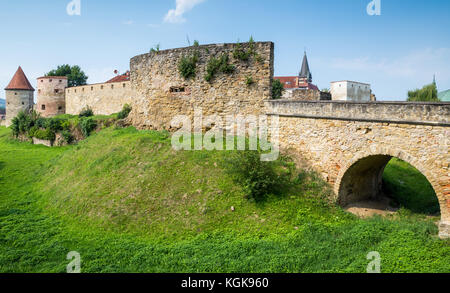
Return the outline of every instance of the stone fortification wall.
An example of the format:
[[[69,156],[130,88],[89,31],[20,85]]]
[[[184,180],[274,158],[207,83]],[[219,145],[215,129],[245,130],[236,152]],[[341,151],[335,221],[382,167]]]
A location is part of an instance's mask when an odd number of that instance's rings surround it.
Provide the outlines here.
[[[238,114],[264,114],[264,101],[271,98],[271,90],[273,74],[273,67],[274,45],[270,42],[259,42],[252,44],[223,44],[207,45],[161,51],[137,56],[131,59],[131,81],[137,97],[132,102],[133,110],[130,115],[130,120],[135,127],[147,129],[170,129],[172,119],[178,115],[187,115],[192,119],[195,107],[201,109],[204,115],[212,115],[217,114],[222,116]],[[217,72],[209,82],[204,78],[207,74],[207,68],[213,58],[221,58],[228,55],[228,63],[235,67],[232,73]],[[195,70],[195,77],[186,79],[180,74],[179,67],[180,60],[184,57],[190,57],[198,53],[198,60]],[[248,52],[253,45],[253,52],[246,61],[234,57],[234,52],[239,49],[243,52]]]

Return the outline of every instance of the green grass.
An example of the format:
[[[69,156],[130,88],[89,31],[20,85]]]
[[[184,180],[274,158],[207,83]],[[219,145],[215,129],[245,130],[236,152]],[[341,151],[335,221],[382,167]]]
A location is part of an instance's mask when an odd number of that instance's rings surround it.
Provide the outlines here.
[[[439,214],[440,210],[438,199],[431,185],[425,177],[419,171],[409,164],[394,157],[388,164],[383,175],[383,180],[385,193],[393,198],[398,205],[411,211],[416,213],[431,214]]]
[[[281,197],[270,197],[265,203],[255,203],[244,199],[243,192],[224,172],[222,162],[229,152],[174,152],[170,146],[170,138],[164,133],[137,130],[130,128],[117,130],[107,129],[93,135],[78,145],[61,148],[48,148],[10,140],[10,131],[0,126],[0,272],[65,272],[67,252],[78,251],[82,259],[82,272],[365,272],[367,264],[366,255],[371,251],[381,252],[383,272],[450,272],[450,242],[437,239],[437,228],[432,219],[403,212],[392,218],[359,219],[327,201],[329,187],[313,174],[303,174],[301,183]]]

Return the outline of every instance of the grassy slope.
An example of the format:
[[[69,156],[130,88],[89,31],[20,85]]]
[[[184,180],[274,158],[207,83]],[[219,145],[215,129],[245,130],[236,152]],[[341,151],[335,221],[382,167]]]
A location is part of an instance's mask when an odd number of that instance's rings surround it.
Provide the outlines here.
[[[52,149],[10,141],[8,130],[0,127],[0,272],[64,272],[67,261],[65,257],[69,251],[76,250],[82,254],[82,272],[364,272],[367,264],[366,256],[369,251],[380,251],[382,258],[382,272],[450,272],[450,250],[448,242],[436,239],[437,227],[429,220],[408,215],[395,219],[357,219],[323,200],[329,190],[319,179],[311,178],[282,198],[272,198],[264,204],[256,204],[243,199],[242,191],[222,172],[221,161],[226,152],[174,152],[170,147],[170,140],[163,134],[155,132],[138,132],[132,128],[121,130],[106,129],[76,146]]]
[[[394,158],[387,166],[383,175],[384,187],[386,193],[394,198],[400,206],[405,207],[413,212],[428,214],[439,214],[440,210],[438,200],[432,186],[422,174],[416,169],[407,163],[398,159]]]

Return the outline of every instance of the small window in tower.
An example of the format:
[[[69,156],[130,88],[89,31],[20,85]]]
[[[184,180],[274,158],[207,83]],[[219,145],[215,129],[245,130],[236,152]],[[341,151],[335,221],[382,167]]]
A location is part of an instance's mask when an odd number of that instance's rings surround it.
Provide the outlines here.
[[[17,95],[16,91],[14,94]]]
[[[49,82],[52,82],[52,79],[50,79]]]
[[[76,93],[77,91],[75,88],[74,92]]]
[[[45,82],[43,81],[45,80],[41,80],[41,83]]]
[[[103,91],[104,86],[102,84],[101,88]]]
[[[114,85],[111,85],[111,89],[114,89]]]
[[[58,110],[62,110],[62,106],[60,106],[59,105]]]
[[[82,88],[82,92],[86,91],[85,90],[85,88]]]
[[[41,110],[45,110],[46,108],[46,106],[45,105],[41,105]]]
[[[55,94],[59,93],[59,89],[55,89],[54,92]]]
[[[91,87],[91,91],[95,90],[94,89],[94,87]]]
[[[59,83],[62,83],[62,80],[59,80]]]
[[[22,105],[25,105],[24,101],[23,103],[22,101]]]
[[[41,93],[41,89],[38,89],[38,93],[40,94]]]
[[[127,87],[126,86],[125,82],[123,85],[123,88]]]

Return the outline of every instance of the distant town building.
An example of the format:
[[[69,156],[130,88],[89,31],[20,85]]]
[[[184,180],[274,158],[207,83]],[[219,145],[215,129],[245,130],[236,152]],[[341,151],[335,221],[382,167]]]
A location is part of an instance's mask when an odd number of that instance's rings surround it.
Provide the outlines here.
[[[316,100],[331,100],[330,94],[325,92],[321,92],[317,86],[312,83],[312,74],[310,70],[306,53],[305,51],[302,63],[301,69],[298,76],[279,76],[273,78],[278,80],[284,85],[285,91],[282,98],[286,99],[311,101]]]
[[[341,101],[352,101],[365,102],[374,101],[376,97],[372,93],[370,84],[353,81],[344,80],[344,81],[331,82],[331,86],[330,90],[332,98],[332,100]]]
[[[130,71],[127,71],[126,73],[119,75],[118,75],[111,79],[106,82],[106,83],[110,83],[121,82],[130,81]]]
[[[450,88],[449,90],[443,91],[438,93],[438,97],[440,101],[445,102],[450,102]]]

